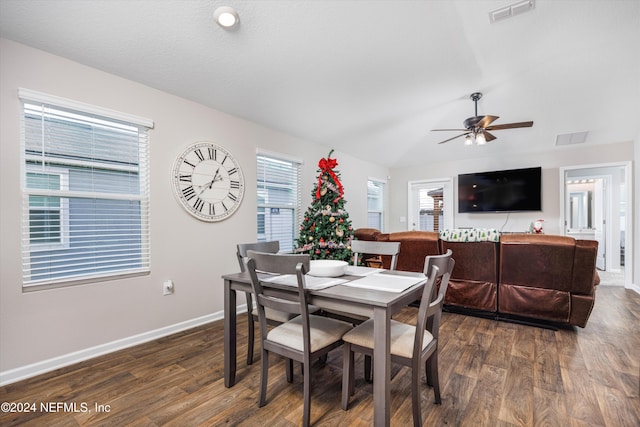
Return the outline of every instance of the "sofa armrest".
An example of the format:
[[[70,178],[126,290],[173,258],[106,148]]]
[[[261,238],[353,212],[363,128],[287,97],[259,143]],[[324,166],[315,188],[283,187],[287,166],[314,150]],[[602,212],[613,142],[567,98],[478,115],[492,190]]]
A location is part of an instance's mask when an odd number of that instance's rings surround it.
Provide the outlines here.
[[[598,247],[598,242],[593,240],[576,240],[576,248],[574,260],[573,275],[572,292],[587,295],[593,295],[595,288],[599,283],[600,279],[595,267]]]

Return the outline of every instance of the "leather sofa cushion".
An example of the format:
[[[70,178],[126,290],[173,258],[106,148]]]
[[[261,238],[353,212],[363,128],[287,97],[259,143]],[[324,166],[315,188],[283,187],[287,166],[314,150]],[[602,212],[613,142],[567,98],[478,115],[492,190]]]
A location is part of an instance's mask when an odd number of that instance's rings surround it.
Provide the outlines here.
[[[424,268],[424,263],[426,255],[439,255],[439,232],[417,231],[407,231],[384,234],[377,235],[377,241],[389,241],[401,243],[400,250],[397,261],[397,270],[419,272],[423,272]],[[383,258],[384,268],[388,268],[390,260]]]
[[[453,279],[472,280],[497,284],[498,282],[498,244],[493,242],[477,242],[473,243],[461,242],[449,242],[440,240],[440,249],[441,253],[445,253],[449,248],[453,251],[453,256],[456,261],[451,277]]]
[[[449,306],[454,306],[491,312],[497,312],[497,283],[485,282],[470,280],[462,280],[450,279],[445,296],[445,304]]]
[[[457,242],[440,240],[440,252],[445,253],[449,249],[453,252],[453,256],[456,261],[445,298],[445,304],[474,309],[493,312],[497,311],[497,290],[498,278],[497,265],[499,244],[490,241],[476,242]]]
[[[501,237],[500,250],[500,267],[499,272],[501,285],[524,285],[535,288],[550,289],[566,292],[571,291],[573,279],[573,269],[575,250],[575,240],[569,237],[561,236],[533,235],[505,235]]]
[[[571,311],[571,302],[569,293],[552,289],[547,289],[524,286],[512,285],[501,283],[499,293],[499,312],[502,313],[557,322],[566,323],[569,321],[569,315]]]

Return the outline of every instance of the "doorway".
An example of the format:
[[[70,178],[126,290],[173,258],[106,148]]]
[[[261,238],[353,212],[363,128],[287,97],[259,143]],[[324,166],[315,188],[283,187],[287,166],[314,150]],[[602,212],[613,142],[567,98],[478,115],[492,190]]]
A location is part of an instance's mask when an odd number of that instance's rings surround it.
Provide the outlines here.
[[[625,265],[630,258],[630,249],[626,238],[631,235],[631,187],[630,182],[631,166],[629,162],[622,163],[595,165],[561,168],[561,214],[563,234],[578,239],[598,240],[597,269],[603,272],[623,274],[625,286],[630,286],[631,274],[625,274]]]
[[[409,181],[408,187],[408,230],[435,231],[437,232],[447,228],[453,228],[453,211],[454,207],[453,198],[453,185],[451,179],[443,179],[439,180],[431,180]]]

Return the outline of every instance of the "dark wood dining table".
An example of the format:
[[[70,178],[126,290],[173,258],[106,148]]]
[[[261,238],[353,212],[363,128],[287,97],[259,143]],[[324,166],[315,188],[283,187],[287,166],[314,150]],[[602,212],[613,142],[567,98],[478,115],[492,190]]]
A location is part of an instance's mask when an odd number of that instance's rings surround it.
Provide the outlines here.
[[[393,271],[393,275],[406,275],[418,278],[425,278],[424,280],[400,292],[383,291],[375,289],[357,288],[343,284],[333,286],[322,289],[309,289],[309,303],[323,309],[340,311],[370,317],[374,320],[373,394],[374,402],[374,426],[390,426],[390,374],[391,368],[390,345],[390,317],[407,305],[419,299],[426,279],[424,275],[420,273]],[[237,291],[251,292],[249,273],[231,273],[221,277],[224,279],[224,383],[226,387],[231,387],[235,384],[236,366]],[[295,292],[296,288],[285,285],[263,282],[268,292],[274,294]],[[339,278],[351,281],[361,278],[358,276],[343,276]]]

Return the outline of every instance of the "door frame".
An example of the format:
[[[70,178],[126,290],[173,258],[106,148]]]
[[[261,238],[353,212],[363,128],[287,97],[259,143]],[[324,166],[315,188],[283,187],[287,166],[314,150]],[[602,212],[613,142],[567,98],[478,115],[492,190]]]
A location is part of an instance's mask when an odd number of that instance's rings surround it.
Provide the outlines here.
[[[562,235],[566,235],[565,219],[566,193],[566,171],[572,171],[586,169],[619,167],[623,169],[626,189],[625,194],[626,201],[625,208],[625,267],[624,265],[625,288],[631,288],[633,275],[634,238],[633,229],[633,205],[634,201],[633,197],[632,165],[631,161],[620,162],[567,166],[559,168],[559,203],[560,211],[559,224],[559,229],[562,230]],[[607,236],[611,236],[611,221],[609,217],[606,227]],[[614,210],[609,207],[611,215]],[[611,184],[608,190],[613,191]]]

